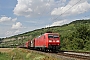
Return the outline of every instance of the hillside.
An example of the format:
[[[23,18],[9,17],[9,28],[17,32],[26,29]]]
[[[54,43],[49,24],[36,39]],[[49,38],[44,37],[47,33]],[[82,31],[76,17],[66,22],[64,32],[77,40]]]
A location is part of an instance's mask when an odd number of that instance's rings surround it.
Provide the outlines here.
[[[90,47],[89,49],[90,45],[90,19],[86,20],[77,20],[72,22],[68,24],[66,24],[62,26],[57,26],[45,28],[39,29],[32,31],[31,31],[21,34],[6,38],[4,38],[4,39],[0,41],[1,43],[0,42],[0,47],[15,47],[26,42],[27,40],[31,40],[36,37],[48,31],[50,31],[54,32],[59,33],[59,34],[61,38],[61,43],[60,47],[61,45],[61,50],[81,50],[90,51]]]

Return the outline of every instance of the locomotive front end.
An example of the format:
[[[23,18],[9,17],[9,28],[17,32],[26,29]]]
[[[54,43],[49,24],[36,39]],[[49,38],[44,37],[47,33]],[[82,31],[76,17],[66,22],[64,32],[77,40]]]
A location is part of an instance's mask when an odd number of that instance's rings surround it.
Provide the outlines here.
[[[55,33],[57,34],[53,33],[55,34],[51,33],[53,34],[48,34],[48,46],[50,50],[54,51],[59,50],[60,46],[60,39],[59,34]]]

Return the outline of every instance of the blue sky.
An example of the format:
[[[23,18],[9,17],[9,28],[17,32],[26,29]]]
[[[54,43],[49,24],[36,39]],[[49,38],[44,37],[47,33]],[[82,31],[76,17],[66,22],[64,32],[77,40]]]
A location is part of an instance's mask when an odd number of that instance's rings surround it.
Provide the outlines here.
[[[89,19],[90,17],[90,0],[0,0],[0,38],[13,36],[14,35],[20,34],[25,32],[30,31],[37,29],[48,27],[55,26],[60,26],[64,24],[70,23],[72,21],[79,19]]]

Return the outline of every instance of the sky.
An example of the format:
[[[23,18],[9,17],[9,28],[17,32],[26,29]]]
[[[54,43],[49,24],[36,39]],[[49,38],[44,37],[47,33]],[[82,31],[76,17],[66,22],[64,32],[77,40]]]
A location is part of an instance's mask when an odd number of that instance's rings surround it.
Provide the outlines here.
[[[89,19],[90,17],[90,0],[0,0],[0,38],[3,38],[12,36],[24,33],[30,31],[37,29],[49,27],[54,26],[60,26],[64,24],[67,24],[75,20],[84,19]]]

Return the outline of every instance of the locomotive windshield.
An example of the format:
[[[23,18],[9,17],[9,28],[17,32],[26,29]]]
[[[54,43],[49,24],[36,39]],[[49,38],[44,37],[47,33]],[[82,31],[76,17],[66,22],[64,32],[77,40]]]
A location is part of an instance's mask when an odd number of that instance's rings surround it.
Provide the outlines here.
[[[53,38],[53,36],[54,35],[50,34],[49,33],[48,38]]]
[[[58,34],[50,34],[49,33],[48,38],[59,38]]]
[[[57,35],[52,36],[55,38],[59,38],[59,36]]]

